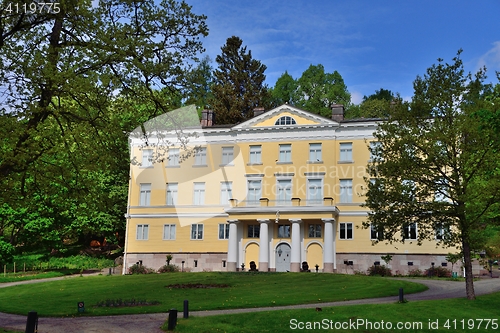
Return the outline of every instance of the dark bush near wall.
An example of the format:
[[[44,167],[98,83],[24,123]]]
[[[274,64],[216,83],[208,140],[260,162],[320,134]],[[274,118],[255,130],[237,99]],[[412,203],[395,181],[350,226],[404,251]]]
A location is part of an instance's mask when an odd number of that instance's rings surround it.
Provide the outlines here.
[[[417,269],[412,269],[408,271],[407,276],[412,277],[419,277],[423,276],[423,274],[421,270],[416,268]]]
[[[373,276],[377,275],[380,276],[392,276],[392,271],[384,265],[372,265],[368,270],[368,275]]]
[[[451,270],[448,269],[444,267],[438,266],[435,267],[427,268],[423,275],[429,277],[451,277],[452,275]]]
[[[136,264],[135,264],[130,267],[129,266],[128,273],[131,274],[148,274],[155,273],[155,270],[150,268],[145,267],[147,266]]]
[[[174,265],[164,265],[158,269],[158,273],[164,273],[175,272],[179,272],[180,270],[178,266]]]

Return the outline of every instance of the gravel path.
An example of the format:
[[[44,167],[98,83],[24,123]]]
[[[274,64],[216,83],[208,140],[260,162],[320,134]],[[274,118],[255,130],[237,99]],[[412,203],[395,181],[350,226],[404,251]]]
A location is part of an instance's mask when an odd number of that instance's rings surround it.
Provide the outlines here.
[[[167,313],[152,314],[90,317],[55,318],[51,317],[39,318],[38,333],[89,333],[93,332],[104,333],[136,333],[140,332],[155,333],[163,333],[160,327],[168,317]],[[202,311],[191,311],[189,316],[205,316],[238,313],[266,311],[274,311],[288,309],[297,309],[364,304],[370,304],[393,303],[397,301],[397,296],[390,297],[365,299],[348,301],[288,306],[226,310]],[[420,293],[405,295],[406,300],[413,301],[428,300],[465,297],[465,283],[439,280],[414,279],[410,280],[429,286],[428,290]],[[25,331],[27,316],[0,313],[0,327]],[[486,294],[500,291],[500,278],[485,278],[474,283],[476,295]],[[46,281],[46,279],[21,282],[15,284],[38,283]],[[14,284],[0,284],[0,288],[7,287]],[[179,316],[182,317],[182,308],[179,312]]]

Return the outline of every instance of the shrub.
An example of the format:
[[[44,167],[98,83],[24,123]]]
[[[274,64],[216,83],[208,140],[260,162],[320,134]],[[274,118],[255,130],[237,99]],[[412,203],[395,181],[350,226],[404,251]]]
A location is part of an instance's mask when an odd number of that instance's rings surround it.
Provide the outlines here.
[[[374,265],[369,268],[368,269],[368,275],[372,276],[376,275],[383,276],[392,276],[392,274],[391,269],[387,267],[384,265]]]
[[[135,264],[128,268],[129,275],[130,274],[150,274],[155,272],[154,270],[146,267],[147,266]]]
[[[439,266],[432,268],[433,267],[426,269],[426,270],[424,274],[425,276],[440,277],[451,277],[452,275],[451,270],[448,269],[440,266]]]
[[[423,275],[421,270],[416,268],[417,269],[410,269],[408,272],[407,276],[412,277],[421,277]]]
[[[179,272],[180,270],[180,268],[178,266],[174,265],[164,265],[158,269],[158,273],[162,273]]]

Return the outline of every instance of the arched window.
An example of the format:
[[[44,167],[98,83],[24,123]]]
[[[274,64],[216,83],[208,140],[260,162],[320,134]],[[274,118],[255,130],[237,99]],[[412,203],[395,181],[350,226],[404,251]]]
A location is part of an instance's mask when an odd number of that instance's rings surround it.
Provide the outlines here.
[[[280,118],[275,122],[275,125],[295,125],[296,123],[295,119],[289,116],[284,116]]]

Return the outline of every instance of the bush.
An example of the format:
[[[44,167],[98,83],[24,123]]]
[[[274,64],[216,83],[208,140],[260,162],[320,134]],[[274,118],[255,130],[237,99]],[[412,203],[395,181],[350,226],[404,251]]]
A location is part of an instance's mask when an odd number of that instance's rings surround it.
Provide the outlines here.
[[[164,273],[175,272],[179,272],[180,270],[179,266],[173,265],[168,264],[170,265],[165,265],[161,267],[158,269],[158,273]]]
[[[388,268],[384,265],[374,265],[369,268],[368,269],[368,275],[372,276],[376,275],[383,276],[392,276],[392,274],[391,269]]]
[[[432,267],[427,269],[424,274],[425,276],[440,277],[451,277],[452,275],[451,270],[448,269],[440,266],[439,266],[432,268]]]
[[[129,275],[130,274],[150,274],[155,272],[155,270],[145,267],[147,266],[135,264],[128,268]]]
[[[421,270],[419,269],[411,269],[410,271],[409,269],[407,276],[412,277],[422,277],[423,275]]]
[[[15,248],[9,243],[2,240],[0,240],[0,262],[3,266],[4,265],[13,261],[13,257],[15,250]]]

